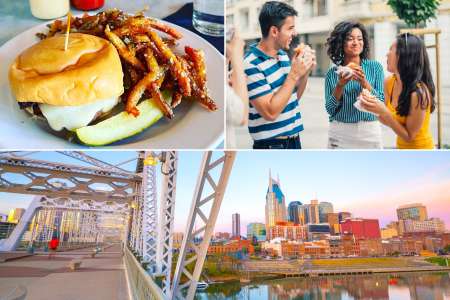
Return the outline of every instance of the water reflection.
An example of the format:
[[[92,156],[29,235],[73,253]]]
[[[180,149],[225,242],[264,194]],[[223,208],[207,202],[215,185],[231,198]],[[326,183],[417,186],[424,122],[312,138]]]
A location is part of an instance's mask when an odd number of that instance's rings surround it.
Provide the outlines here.
[[[405,299],[450,300],[450,273],[401,273],[399,274],[387,274],[329,277],[307,278],[293,278],[268,281],[246,286],[242,286],[238,283],[211,285],[206,292],[198,293],[197,299],[245,299],[258,300],[317,299],[336,300],[359,299]]]

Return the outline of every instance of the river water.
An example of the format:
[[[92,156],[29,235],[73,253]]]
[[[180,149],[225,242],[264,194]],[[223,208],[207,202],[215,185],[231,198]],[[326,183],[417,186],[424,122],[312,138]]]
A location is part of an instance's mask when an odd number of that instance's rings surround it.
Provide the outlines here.
[[[210,285],[206,291],[197,293],[196,299],[243,299],[260,300],[291,299],[317,299],[336,300],[359,299],[385,299],[406,300],[410,299],[419,300],[450,300],[450,273],[433,273],[415,272],[413,273],[385,274],[341,276],[310,278],[292,278],[264,281],[254,284],[242,286],[238,283],[216,284]]]

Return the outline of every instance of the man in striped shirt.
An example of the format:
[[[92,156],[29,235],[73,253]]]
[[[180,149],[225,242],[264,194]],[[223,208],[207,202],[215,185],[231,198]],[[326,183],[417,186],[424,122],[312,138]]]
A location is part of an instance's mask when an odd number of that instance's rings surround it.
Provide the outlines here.
[[[299,100],[305,89],[310,72],[316,64],[314,55],[309,59],[304,59],[301,55],[295,54],[291,62],[285,50],[288,50],[292,39],[296,35],[295,28],[295,18],[297,11],[283,2],[272,1],[264,3],[259,16],[262,38],[258,44],[251,46],[249,52],[245,54],[244,63],[250,102],[248,128],[254,141],[253,149],[297,149],[301,148],[299,132],[303,130],[299,108]]]

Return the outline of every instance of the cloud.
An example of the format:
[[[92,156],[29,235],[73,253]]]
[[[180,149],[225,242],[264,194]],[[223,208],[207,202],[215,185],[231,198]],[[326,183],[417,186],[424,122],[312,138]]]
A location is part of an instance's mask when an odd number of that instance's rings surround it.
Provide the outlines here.
[[[450,228],[450,180],[447,179],[439,182],[427,182],[416,180],[400,185],[395,188],[371,196],[367,198],[361,198],[352,206],[351,211],[356,217],[378,218],[383,225],[392,221],[397,220],[396,210],[399,206],[412,203],[423,203],[427,208],[429,218],[436,217],[443,219],[446,223],[447,228]]]

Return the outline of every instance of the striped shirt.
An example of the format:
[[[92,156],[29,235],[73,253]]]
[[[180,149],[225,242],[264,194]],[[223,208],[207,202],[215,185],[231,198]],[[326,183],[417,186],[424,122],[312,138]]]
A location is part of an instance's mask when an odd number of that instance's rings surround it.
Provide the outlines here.
[[[253,45],[246,54],[244,60],[244,67],[247,78],[247,86],[249,94],[249,117],[248,126],[250,134],[254,140],[262,140],[271,139],[280,136],[291,136],[298,133],[303,130],[303,126],[299,109],[299,99],[297,99],[296,88],[292,91],[291,96],[286,106],[275,121],[271,121],[265,120],[259,113],[252,104],[253,101],[259,101],[256,99],[270,93],[275,93],[283,84],[291,68],[291,64],[288,56],[286,52],[282,50],[278,51],[276,58],[269,56]]]
[[[360,83],[354,80],[349,81],[345,86],[341,100],[337,101],[333,94],[334,91],[339,79],[336,71],[338,66],[334,65],[327,71],[325,82],[325,107],[329,115],[330,122],[334,120],[345,123],[356,123],[360,121],[374,121],[378,119],[374,114],[360,111],[353,106],[362,90]],[[382,101],[384,101],[384,91],[383,87],[384,83],[384,72],[381,64],[377,61],[364,59],[361,63],[361,66],[365,74],[365,77],[372,87],[372,94]]]

